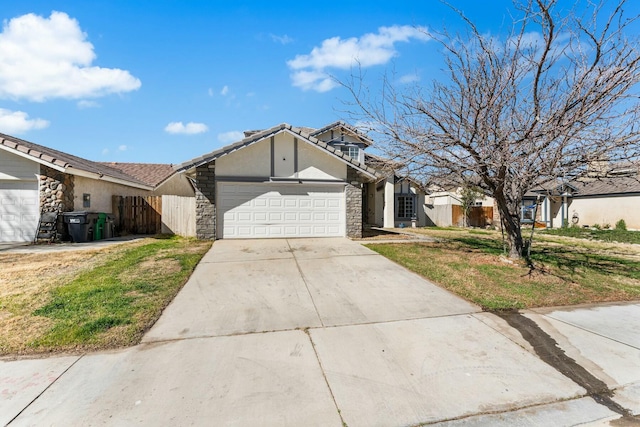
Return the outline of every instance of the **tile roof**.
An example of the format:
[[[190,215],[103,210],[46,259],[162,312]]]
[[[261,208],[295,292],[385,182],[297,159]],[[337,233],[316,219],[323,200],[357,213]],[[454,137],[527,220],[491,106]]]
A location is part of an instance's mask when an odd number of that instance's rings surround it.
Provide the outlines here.
[[[584,177],[572,180],[564,184],[559,180],[552,180],[529,191],[525,195],[525,197],[534,197],[539,194],[561,195],[565,190],[573,197],[578,197],[601,196],[640,193],[640,175],[633,173],[619,176]]]
[[[633,193],[640,193],[640,177],[637,175],[629,176],[607,177],[589,179],[575,180],[570,183],[576,190],[572,197],[609,195],[614,195]]]
[[[324,142],[308,134],[299,128],[293,127],[288,124],[284,123],[268,129],[254,133],[242,140],[188,161],[174,167],[176,171],[182,172],[210,162],[225,155],[229,154],[261,140],[268,138],[283,131],[288,132],[301,137],[321,148],[344,161],[354,168],[374,177],[378,176],[377,171],[371,167],[361,163]]]
[[[128,182],[137,186],[142,186],[146,187],[149,185],[143,181],[126,174],[120,170],[101,163],[92,161],[75,156],[14,137],[0,133],[0,145],[27,156],[39,163],[56,167],[63,170],[67,173],[74,174],[74,170],[83,171],[102,176],[110,177],[119,180]]]
[[[156,187],[163,182],[176,173],[171,164],[134,163],[112,162],[101,162],[99,163],[118,170],[130,176],[151,186]]]

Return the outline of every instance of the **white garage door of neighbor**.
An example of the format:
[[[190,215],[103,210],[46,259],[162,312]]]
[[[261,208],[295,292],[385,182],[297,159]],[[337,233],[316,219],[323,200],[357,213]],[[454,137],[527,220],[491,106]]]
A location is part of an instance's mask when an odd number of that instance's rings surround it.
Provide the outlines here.
[[[294,237],[341,237],[345,235],[345,204],[344,185],[277,184],[234,183],[226,182],[217,185],[217,204],[218,238],[271,238]]]
[[[38,185],[36,181],[0,181],[0,242],[27,242],[33,240],[36,232],[39,214],[38,193]]]

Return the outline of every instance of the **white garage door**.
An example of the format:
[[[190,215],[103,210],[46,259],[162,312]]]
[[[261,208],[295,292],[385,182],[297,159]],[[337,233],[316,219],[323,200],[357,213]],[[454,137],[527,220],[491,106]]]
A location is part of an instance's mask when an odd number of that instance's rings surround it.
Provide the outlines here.
[[[24,242],[33,240],[36,232],[39,214],[38,193],[38,185],[36,181],[0,181],[0,242]]]
[[[274,184],[234,183],[229,182],[217,184],[217,226],[218,238],[271,238],[294,237],[341,237],[345,235],[345,205],[344,186],[339,185]]]

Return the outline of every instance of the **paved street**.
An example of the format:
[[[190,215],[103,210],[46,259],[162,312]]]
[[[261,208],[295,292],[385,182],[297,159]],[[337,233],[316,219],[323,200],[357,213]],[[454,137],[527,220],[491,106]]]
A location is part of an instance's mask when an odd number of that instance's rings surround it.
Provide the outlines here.
[[[286,239],[278,240],[223,240],[215,243],[183,289],[138,346],[117,351],[43,359],[0,362],[0,425],[141,425],[330,426],[412,426],[431,423],[438,425],[605,425],[621,416],[587,396],[585,389],[540,359],[531,345],[502,318],[489,314],[432,284],[357,243],[344,239]],[[525,312],[566,354],[615,391],[613,401],[625,408],[640,414],[640,303]]]

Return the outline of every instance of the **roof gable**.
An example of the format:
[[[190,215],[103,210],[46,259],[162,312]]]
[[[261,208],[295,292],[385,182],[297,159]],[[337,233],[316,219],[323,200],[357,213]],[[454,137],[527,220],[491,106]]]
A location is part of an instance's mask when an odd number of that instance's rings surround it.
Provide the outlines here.
[[[354,137],[363,143],[367,147],[373,144],[373,141],[365,134],[354,127],[341,121],[337,121],[317,130],[312,130],[308,128],[303,129],[308,132],[310,136],[317,137],[322,134],[330,131],[335,130],[346,133]]]
[[[272,128],[251,134],[240,141],[229,145],[204,155],[175,166],[176,171],[183,172],[205,164],[215,160],[221,157],[237,151],[277,134],[285,132],[322,150],[333,156],[355,169],[373,178],[376,177],[376,170],[352,158],[322,141],[308,134],[299,128],[292,127],[291,125],[283,123]]]

